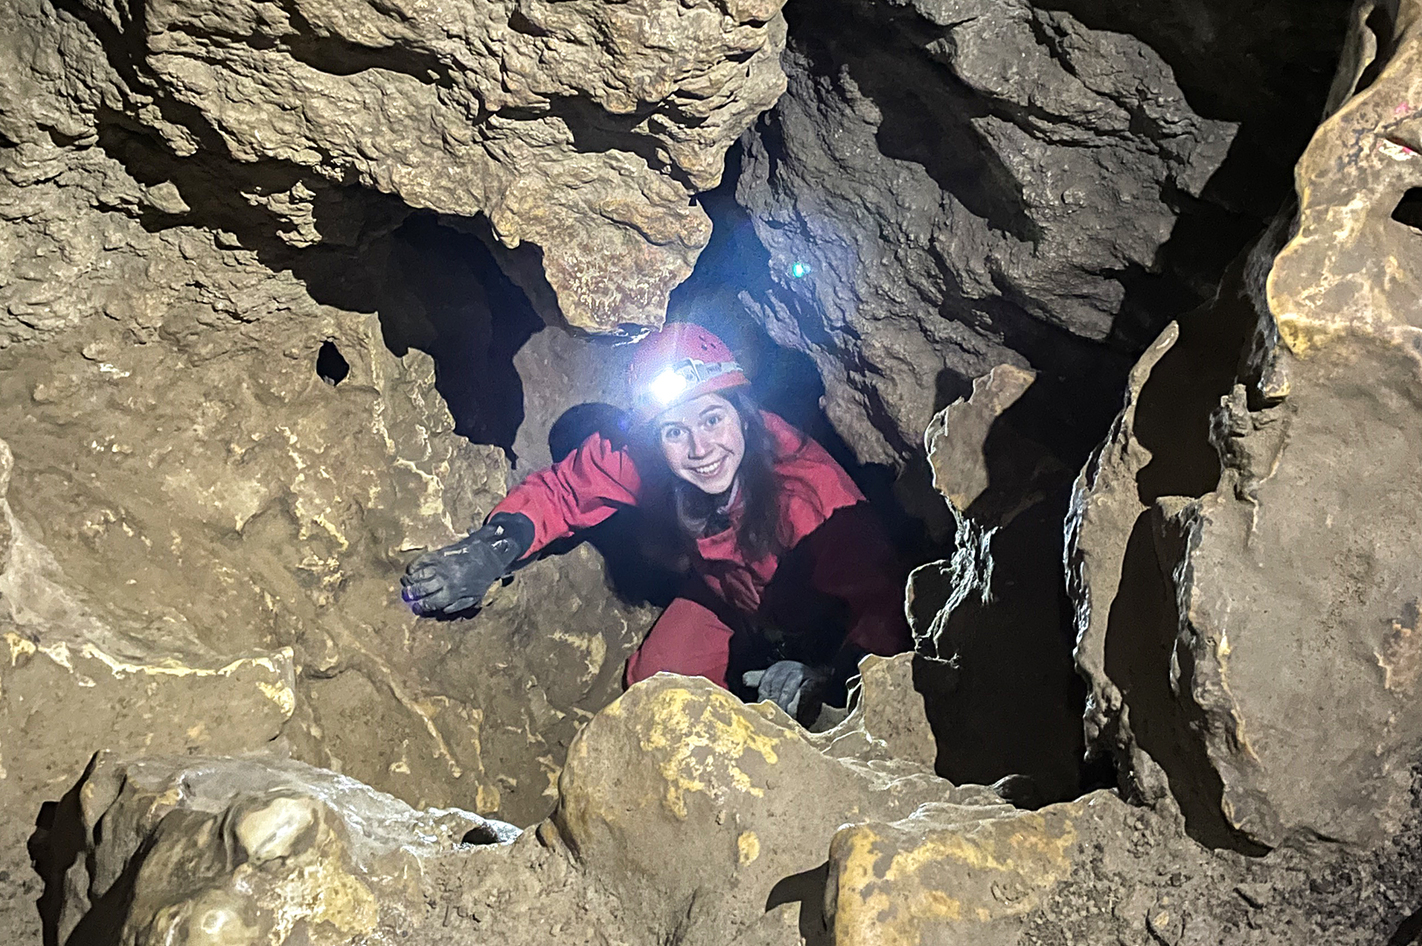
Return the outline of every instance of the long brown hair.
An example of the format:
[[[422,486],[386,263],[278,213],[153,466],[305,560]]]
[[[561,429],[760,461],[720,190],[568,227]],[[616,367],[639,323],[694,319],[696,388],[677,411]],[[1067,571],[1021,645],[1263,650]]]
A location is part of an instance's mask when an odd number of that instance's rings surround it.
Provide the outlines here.
[[[643,549],[655,560],[673,562],[677,571],[689,570],[696,540],[721,531],[719,506],[726,500],[724,495],[712,496],[671,473],[657,440],[655,425],[647,425],[632,438],[631,446],[643,483],[641,507],[649,516]],[[745,387],[719,392],[736,410],[744,431],[745,450],[736,478],[741,515],[736,537],[738,546],[747,561],[753,562],[785,551],[785,540],[781,534],[781,502],[782,484],[774,468],[775,447],[758,405]]]

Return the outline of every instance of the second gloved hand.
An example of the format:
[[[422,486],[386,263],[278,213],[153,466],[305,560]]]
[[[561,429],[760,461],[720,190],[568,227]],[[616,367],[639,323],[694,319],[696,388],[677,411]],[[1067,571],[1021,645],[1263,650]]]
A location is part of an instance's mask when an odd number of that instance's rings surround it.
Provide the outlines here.
[[[792,717],[798,718],[798,713],[802,710],[808,711],[811,706],[817,703],[832,675],[828,668],[818,667],[791,660],[783,660],[775,663],[763,671],[753,671],[743,674],[744,685],[758,687],[758,699],[773,701]]]
[[[534,524],[523,514],[501,514],[494,516],[481,528],[459,542],[422,555],[409,565],[401,579],[402,597],[417,615],[425,616],[438,613],[453,614],[478,604],[490,586],[502,576],[533,544]]]

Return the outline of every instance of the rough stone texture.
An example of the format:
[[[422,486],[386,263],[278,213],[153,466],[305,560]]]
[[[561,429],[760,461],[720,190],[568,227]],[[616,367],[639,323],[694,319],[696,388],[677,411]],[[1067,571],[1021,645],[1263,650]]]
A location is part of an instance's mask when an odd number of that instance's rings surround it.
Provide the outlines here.
[[[1060,511],[1067,469],[1021,420],[1023,408],[1032,409],[1038,381],[1034,373],[1004,364],[974,383],[972,396],[949,405],[930,423],[924,439],[935,486],[947,504],[954,526],[952,557],[918,567],[910,577],[908,611],[918,651],[950,665],[929,697],[929,713],[940,739],[939,773],[955,781],[990,783],[1007,776],[1027,776],[1037,803],[1067,799],[1079,794],[1081,741],[1069,652],[1061,630],[1066,620],[1057,572],[1040,566],[1061,548]]]
[[[1108,338],[1135,281],[1152,272],[1176,222],[1181,201],[1200,194],[1228,150],[1235,126],[1196,115],[1158,54],[1131,36],[1086,28],[1071,15],[1004,0],[922,0],[911,4],[836,3],[796,26],[786,61],[791,90],[771,117],[748,137],[745,170],[737,191],[768,254],[772,288],[752,301],[777,343],[811,352],[825,379],[828,415],[864,461],[899,462],[912,455],[931,416],[974,378],[1005,362],[1063,371],[1087,349],[1072,340]],[[796,279],[797,261],[809,272]]]
[[[926,801],[952,797],[953,789],[924,768],[905,762],[858,762],[828,758],[772,703],[745,706],[731,694],[699,679],[659,677],[647,685],[633,688],[586,727],[571,752],[560,782],[560,801],[553,817],[559,833],[585,868],[596,875],[620,878],[622,901],[657,924],[634,939],[654,942],[656,929],[680,927],[683,943],[724,943],[726,930],[762,913],[782,880],[814,870],[824,862],[825,841],[838,825],[866,817],[903,817]],[[696,856],[668,857],[693,836],[711,840]],[[1002,803],[986,790],[971,789],[965,795]]]
[[[161,752],[257,749],[278,735],[296,757],[341,770],[417,804],[457,804],[528,824],[552,810],[554,778],[577,726],[620,691],[621,666],[654,616],[611,597],[600,557],[586,546],[522,570],[473,621],[419,622],[398,602],[396,578],[411,554],[464,533],[504,492],[510,467],[502,449],[460,439],[439,392],[452,390],[450,367],[497,365],[501,338],[471,279],[443,257],[450,278],[426,281],[410,259],[440,260],[437,239],[485,253],[477,240],[394,210],[382,218],[375,204],[347,245],[271,252],[246,248],[233,230],[159,223],[147,214],[144,187],[104,151],[26,145],[1,151],[0,249],[14,265],[1,293],[30,341],[0,351],[0,433],[13,453],[0,578],[0,630],[18,641],[6,693],[26,696],[23,726],[65,743],[40,740],[20,772],[0,746],[15,789],[2,800],[12,831],[0,867],[19,885],[29,876],[22,841],[39,810],[98,748]],[[294,676],[287,723],[241,722],[267,678],[252,659]],[[437,344],[449,322],[462,318],[471,329],[458,346]],[[33,927],[32,906],[18,899],[12,916],[19,929]],[[322,381],[320,361],[327,346],[344,368]],[[205,209],[250,236],[248,216],[220,217],[220,202]],[[155,687],[150,719],[134,695]],[[439,351],[439,363],[412,345]]]
[[[107,747],[138,754],[155,745],[186,752],[241,752],[276,740],[295,707],[293,660],[290,648],[241,656],[194,649],[181,656],[116,630],[79,595],[67,588],[52,555],[16,520],[6,499],[12,462],[8,446],[0,441],[0,620],[6,657],[0,664],[0,782],[0,862],[5,865],[0,887],[0,926],[13,942],[39,942],[39,918],[33,908],[39,892],[23,851],[45,801],[60,798],[95,751]]]
[[[811,733],[807,739],[831,757],[871,761],[903,760],[932,768],[938,753],[935,737],[924,708],[924,699],[915,674],[920,675],[923,658],[907,653],[889,658],[869,654],[860,662],[858,679],[850,687],[848,714],[841,722],[824,732]]]
[[[392,797],[335,773],[290,762],[163,758],[124,763],[105,754],[77,789],[72,816],[83,831],[79,843],[61,853],[75,857],[71,864],[60,858],[46,865],[66,889],[55,927],[64,941],[99,943],[115,933],[121,942],[176,942],[212,944],[280,943],[294,937],[310,942],[342,942],[400,928],[409,920],[391,909],[405,906],[425,862],[464,843],[495,843],[517,837],[517,829],[456,809],[415,811]]]
[[[1141,795],[1178,804],[1193,835],[1212,844],[1257,851],[1299,836],[1323,836],[1375,848],[1415,812],[1410,770],[1422,741],[1422,722],[1415,704],[1418,531],[1416,524],[1419,369],[1416,340],[1422,321],[1416,273],[1397,262],[1415,253],[1418,232],[1406,222],[1408,189],[1417,186],[1419,5],[1405,2],[1393,13],[1360,3],[1330,110],[1298,167],[1299,211],[1292,228],[1279,227],[1254,256],[1238,268],[1243,290],[1262,314],[1237,384],[1230,353],[1246,346],[1216,346],[1202,388],[1215,391],[1214,404],[1187,401],[1195,432],[1208,420],[1213,463],[1186,462],[1183,474],[1151,473],[1151,449],[1133,441],[1158,434],[1163,414],[1141,423],[1202,354],[1184,343],[1190,321],[1182,322],[1181,360],[1155,352],[1133,410],[1078,485],[1073,559],[1082,663],[1096,696],[1087,718],[1093,735],[1131,757]],[[1240,322],[1241,297],[1233,290],[1196,320],[1208,327]]]
[[[1262,859],[1209,850],[1181,834],[1178,823],[1102,792],[1033,812],[1016,811],[984,788],[952,786],[911,761],[834,759],[814,749],[811,738],[771,705],[746,706],[704,681],[663,675],[635,687],[585,727],[560,782],[561,801],[555,817],[504,845],[513,830],[459,810],[416,811],[347,778],[289,762],[208,759],[102,760],[65,799],[51,835],[38,848],[47,871],[56,941],[75,946],[112,942],[157,943],[170,931],[211,946],[533,943],[879,944],[1060,946],[1065,943],[1284,944],[1307,938],[1350,946],[1404,939],[1419,889],[1411,861],[1420,848],[1416,817],[1374,857],[1316,844],[1281,849]],[[885,746],[905,744],[876,727],[875,720],[925,725],[905,680],[913,662],[907,656],[870,664],[858,714],[830,743],[844,745],[850,729]]]
[[[1074,603],[1077,632],[1076,665],[1090,685],[1084,715],[1086,739],[1093,748],[1109,747],[1130,755],[1121,768],[1130,774],[1135,795],[1157,801],[1165,796],[1164,774],[1131,733],[1132,721],[1125,691],[1132,691],[1137,682],[1115,667],[1108,668],[1108,626],[1124,576],[1124,551],[1146,509],[1140,501],[1136,477],[1154,458],[1135,436],[1136,416],[1142,391],[1154,368],[1176,343],[1181,330],[1172,322],[1131,371],[1122,413],[1075,483],[1067,524],[1067,557],[1068,589]],[[1150,628],[1148,620],[1137,619],[1130,630],[1144,639]],[[1158,638],[1173,639],[1173,627],[1165,627]],[[1154,550],[1143,553],[1154,564]],[[1115,642],[1111,640],[1112,658],[1116,656]]]
[[[778,57],[786,28],[776,0],[683,3],[488,3],[469,10],[419,2],[396,6],[313,2],[277,9],[259,3],[159,2],[131,6],[16,0],[5,8],[2,133],[7,142],[46,146],[53,140],[109,150],[136,132],[191,171],[204,165],[211,173],[206,182],[265,215],[269,233],[294,246],[310,246],[351,227],[350,186],[396,196],[406,205],[466,218],[487,217],[493,239],[510,250],[526,245],[521,273],[548,316],[594,332],[660,325],[669,291],[685,278],[709,236],[710,222],[689,197],[717,183],[727,147],[785,88]],[[155,216],[180,219],[213,197],[190,176],[145,181],[136,198]]]

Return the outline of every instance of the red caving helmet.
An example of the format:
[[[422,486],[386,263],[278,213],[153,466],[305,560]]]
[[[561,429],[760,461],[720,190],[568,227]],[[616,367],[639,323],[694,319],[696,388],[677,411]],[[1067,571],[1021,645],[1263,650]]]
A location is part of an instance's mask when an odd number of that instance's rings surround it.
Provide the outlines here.
[[[630,365],[628,381],[634,424],[646,424],[662,411],[700,396],[749,384],[748,379],[729,347],[718,337],[701,326],[690,323],[669,323],[660,331],[639,344]]]

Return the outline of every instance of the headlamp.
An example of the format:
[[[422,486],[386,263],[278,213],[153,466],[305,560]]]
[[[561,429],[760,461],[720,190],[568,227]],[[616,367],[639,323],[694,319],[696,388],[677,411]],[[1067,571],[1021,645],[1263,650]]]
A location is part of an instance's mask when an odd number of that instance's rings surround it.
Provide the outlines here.
[[[685,377],[671,369],[667,369],[653,380],[649,386],[650,393],[658,402],[664,406],[668,405],[687,389],[689,382]]]

